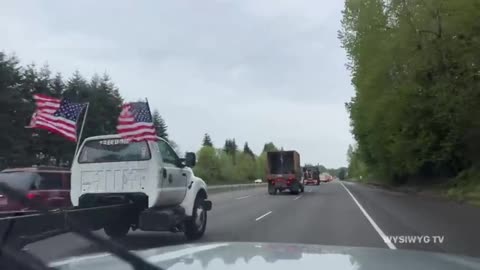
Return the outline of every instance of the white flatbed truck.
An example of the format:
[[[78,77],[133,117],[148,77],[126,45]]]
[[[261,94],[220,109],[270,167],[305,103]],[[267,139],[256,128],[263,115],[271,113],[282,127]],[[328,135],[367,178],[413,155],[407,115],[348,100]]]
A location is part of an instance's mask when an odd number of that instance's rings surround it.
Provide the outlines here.
[[[191,168],[196,164],[196,158],[194,153],[186,153],[185,158],[180,158],[167,141],[160,138],[156,141],[129,142],[116,135],[106,135],[87,138],[82,144],[74,160],[71,170],[71,191],[70,195],[72,204],[76,209],[89,208],[120,204],[126,204],[130,205],[125,214],[115,215],[112,219],[93,225],[94,229],[103,229],[108,236],[115,238],[124,236],[131,230],[183,232],[188,239],[197,239],[203,236],[207,223],[207,211],[211,210],[213,204],[208,200],[207,185],[203,180],[195,176]],[[89,224],[96,224],[93,220]]]

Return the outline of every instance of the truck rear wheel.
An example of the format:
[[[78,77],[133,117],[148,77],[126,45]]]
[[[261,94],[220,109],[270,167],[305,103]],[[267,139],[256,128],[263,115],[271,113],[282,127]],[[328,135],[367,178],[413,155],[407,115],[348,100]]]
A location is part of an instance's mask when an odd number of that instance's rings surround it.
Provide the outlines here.
[[[293,184],[290,190],[291,194],[297,195],[298,194],[299,194],[301,189],[300,188],[298,184],[294,184],[294,186]]]
[[[271,195],[275,195],[277,191],[273,185],[269,184],[268,187],[268,193]]]
[[[192,217],[185,221],[185,229],[184,233],[188,240],[194,240],[198,239],[202,237],[205,231],[207,222],[207,212],[204,207],[203,202],[205,199],[204,195],[198,194],[195,200],[193,210]]]

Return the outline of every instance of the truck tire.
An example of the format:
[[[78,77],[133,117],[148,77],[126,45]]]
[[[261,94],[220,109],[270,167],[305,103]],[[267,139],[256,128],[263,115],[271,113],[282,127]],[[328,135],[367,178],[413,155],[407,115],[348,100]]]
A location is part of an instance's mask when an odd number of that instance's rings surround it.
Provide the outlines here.
[[[104,231],[110,238],[115,239],[121,238],[126,236],[128,233],[130,229],[130,224],[127,222],[119,222],[115,223],[111,222],[113,223],[108,224],[104,227]]]
[[[192,217],[185,221],[185,229],[184,233],[187,239],[191,240],[195,240],[201,238],[205,231],[207,223],[207,211],[204,209],[203,202],[205,199],[204,195],[198,194],[195,200],[193,210]]]
[[[268,185],[268,194],[273,195],[277,194],[277,191],[273,185],[269,184]]]
[[[300,188],[298,184],[296,184],[293,186],[292,187],[290,191],[291,191],[291,194],[298,195],[301,189]]]

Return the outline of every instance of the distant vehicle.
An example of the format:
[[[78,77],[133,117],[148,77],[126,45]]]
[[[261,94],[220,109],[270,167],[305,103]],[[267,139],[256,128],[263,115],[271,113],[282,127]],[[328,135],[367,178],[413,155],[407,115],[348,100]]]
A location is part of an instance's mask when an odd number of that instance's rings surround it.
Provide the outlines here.
[[[323,182],[329,182],[333,180],[333,178],[330,174],[326,173],[322,173],[321,175],[320,173],[320,181]]]
[[[303,168],[304,174],[304,184],[307,185],[319,185],[320,183],[320,173],[317,167],[309,166]]]
[[[262,183],[262,180],[261,179],[258,179],[254,180],[254,183]]]
[[[304,186],[302,182],[302,173],[300,163],[300,155],[295,151],[274,151],[272,152],[267,152],[267,170],[268,192],[269,194],[274,195],[279,191],[289,190],[293,194],[297,194],[304,191]]]
[[[0,182],[4,183],[11,187],[26,193],[28,199],[40,201],[45,206],[50,209],[63,208],[71,206],[70,193],[70,170],[65,168],[53,167],[29,167],[23,168],[6,169],[0,172]],[[0,215],[19,215],[34,211],[16,200],[10,199],[5,195],[0,194]]]
[[[211,210],[213,204],[207,198],[207,185],[201,178],[197,177],[189,167],[193,167],[197,161],[194,153],[186,153],[185,158],[180,158],[169,144],[161,138],[157,137],[157,141],[149,141],[129,142],[116,135],[105,135],[87,138],[82,145],[72,165],[72,176],[71,201],[75,207],[84,208],[100,206],[111,204],[122,204],[133,203],[136,207],[136,212],[132,215],[126,215],[119,220],[113,220],[107,224],[102,224],[105,233],[112,238],[124,237],[130,230],[183,232],[188,239],[197,239],[203,236],[207,223],[207,211]]]

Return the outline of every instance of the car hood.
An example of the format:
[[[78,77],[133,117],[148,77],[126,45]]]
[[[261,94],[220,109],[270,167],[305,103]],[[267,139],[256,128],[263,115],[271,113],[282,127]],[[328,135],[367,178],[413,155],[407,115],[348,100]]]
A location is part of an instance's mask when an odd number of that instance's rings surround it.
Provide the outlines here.
[[[438,270],[449,269],[461,270],[466,269],[480,269],[480,259],[437,253],[402,250],[392,250],[376,248],[349,247],[291,244],[265,243],[209,243],[207,244],[193,244],[165,247],[146,250],[136,252],[139,256],[164,269],[175,270],[196,269],[215,270],[276,269],[274,270],[311,269],[348,270],[353,269],[357,270],[366,269],[370,270],[397,269],[407,270],[423,269],[434,269]],[[105,253],[71,258],[51,263],[51,265],[59,269],[93,269],[110,270],[131,269],[129,265],[115,257]]]

